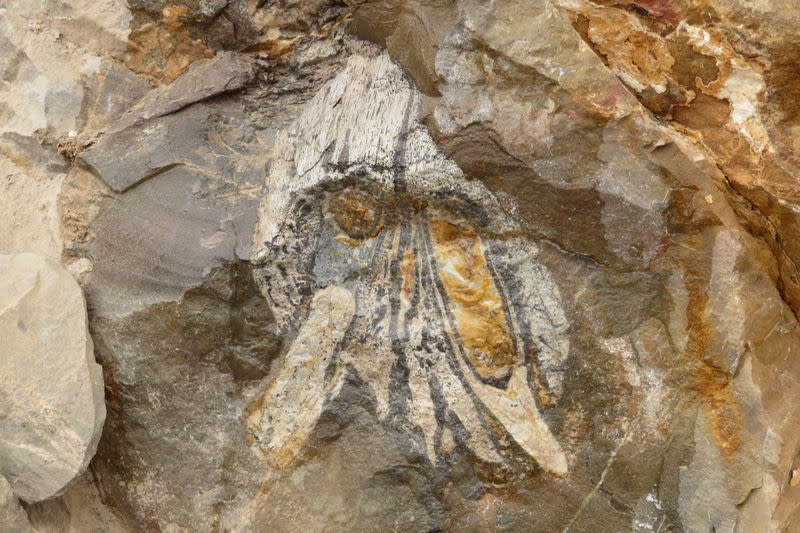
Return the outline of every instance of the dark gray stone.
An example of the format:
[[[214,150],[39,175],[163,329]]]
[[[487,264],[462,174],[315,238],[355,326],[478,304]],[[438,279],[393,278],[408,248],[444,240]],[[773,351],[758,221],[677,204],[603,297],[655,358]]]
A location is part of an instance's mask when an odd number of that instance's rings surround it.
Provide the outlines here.
[[[93,170],[115,191],[123,192],[151,177],[180,164],[197,163],[197,155],[205,144],[210,116],[214,108],[193,109],[192,105],[225,93],[241,89],[252,80],[256,72],[255,64],[246,57],[230,53],[222,53],[210,61],[198,61],[182,76],[169,86],[149,93],[128,113],[121,118],[87,150],[80,154],[79,159]]]

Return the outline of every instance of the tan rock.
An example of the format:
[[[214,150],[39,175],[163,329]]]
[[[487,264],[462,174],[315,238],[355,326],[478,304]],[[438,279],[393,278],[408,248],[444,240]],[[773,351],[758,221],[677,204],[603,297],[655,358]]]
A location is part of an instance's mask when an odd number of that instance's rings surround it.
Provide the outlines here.
[[[35,502],[57,495],[77,475],[85,469],[96,449],[105,416],[101,367],[94,361],[92,341],[88,333],[86,309],[81,289],[65,269],[33,253],[0,256],[0,335],[4,340],[0,363],[0,402],[4,415],[0,420],[0,472],[8,478],[16,495],[28,502]]]
[[[59,257],[62,247],[59,237],[59,223],[55,207],[58,191],[64,175],[50,176],[43,179],[17,172],[16,168],[4,164],[0,155],[0,173],[7,168],[9,172],[0,178],[0,225],[6,229],[0,236],[0,251],[5,253],[18,252],[32,252],[55,259]]]
[[[18,500],[14,495],[8,482],[1,474],[0,476],[0,524],[4,533],[26,533],[34,531],[31,527],[26,514],[19,504]]]
[[[125,35],[130,14],[121,0],[103,0],[99,2],[70,2],[68,6],[61,2],[48,0],[37,2],[12,0],[0,6],[0,77],[0,133],[9,131],[29,136],[38,130],[47,130],[60,137],[78,128],[85,87],[84,80],[94,78],[101,65],[103,55],[121,47],[121,40]]]
[[[40,533],[81,533],[85,531],[108,533],[126,533],[137,529],[135,525],[126,521],[115,513],[101,495],[99,488],[95,481],[95,476],[90,470],[75,479],[60,497],[50,499],[26,506],[27,518],[34,530]]]
[[[109,416],[91,468],[55,497],[23,507],[33,528],[43,531],[572,531],[794,531],[800,492],[800,275],[800,133],[797,11],[788,0],[503,0],[372,0],[267,2],[236,0],[0,0],[0,228],[0,254],[29,251],[60,260],[86,289],[94,341],[108,381]],[[35,384],[49,393],[58,368]],[[44,450],[54,437],[37,435],[29,441]]]

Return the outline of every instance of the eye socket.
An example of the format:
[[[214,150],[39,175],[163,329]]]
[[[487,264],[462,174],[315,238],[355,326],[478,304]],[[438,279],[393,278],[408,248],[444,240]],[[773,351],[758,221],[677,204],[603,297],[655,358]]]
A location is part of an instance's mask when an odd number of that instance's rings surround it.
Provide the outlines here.
[[[332,197],[329,204],[328,210],[337,226],[352,239],[363,239],[377,235],[381,228],[381,207],[376,201],[366,194],[355,191],[341,191]]]

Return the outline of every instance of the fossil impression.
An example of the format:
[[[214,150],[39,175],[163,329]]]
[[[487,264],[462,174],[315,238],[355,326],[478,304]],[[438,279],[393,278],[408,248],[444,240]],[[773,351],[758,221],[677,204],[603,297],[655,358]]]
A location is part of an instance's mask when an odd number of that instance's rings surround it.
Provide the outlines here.
[[[568,345],[564,333],[567,327],[557,290],[545,268],[536,262],[537,248],[531,241],[514,236],[515,226],[482,184],[466,181],[457,166],[440,153],[424,128],[415,121],[420,104],[418,94],[387,56],[353,55],[344,71],[320,90],[297,121],[277,138],[275,159],[263,200],[255,254],[259,281],[282,328],[293,338],[273,379],[254,406],[247,423],[256,450],[275,466],[284,467],[296,460],[328,401],[334,399],[349,373],[367,383],[376,395],[378,415],[389,425],[408,433],[432,462],[437,462],[454,442],[469,448],[479,459],[492,463],[503,462],[502,437],[507,434],[544,469],[560,476],[568,471],[567,459],[539,410],[559,397]],[[361,130],[358,136],[349,135],[354,123]]]

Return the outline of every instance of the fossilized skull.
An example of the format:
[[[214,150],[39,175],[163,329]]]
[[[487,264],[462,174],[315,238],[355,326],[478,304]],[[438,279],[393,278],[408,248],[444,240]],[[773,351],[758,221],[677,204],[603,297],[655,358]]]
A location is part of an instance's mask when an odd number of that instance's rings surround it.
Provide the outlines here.
[[[537,262],[537,246],[520,235],[495,198],[479,183],[465,179],[458,167],[441,153],[417,118],[420,97],[399,68],[384,55],[370,59],[354,54],[342,72],[312,99],[298,120],[276,140],[275,157],[261,209],[255,256],[259,282],[286,334],[292,339],[274,377],[255,405],[247,422],[256,450],[277,467],[289,465],[297,457],[329,400],[335,398],[348,373],[354,373],[374,390],[379,417],[415,438],[433,463],[446,453],[441,439],[445,431],[485,462],[503,462],[496,436],[504,431],[545,470],[561,475],[567,473],[567,458],[537,408],[559,397],[567,352],[566,324],[558,293],[546,269]]]

